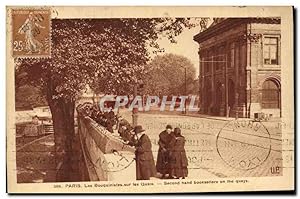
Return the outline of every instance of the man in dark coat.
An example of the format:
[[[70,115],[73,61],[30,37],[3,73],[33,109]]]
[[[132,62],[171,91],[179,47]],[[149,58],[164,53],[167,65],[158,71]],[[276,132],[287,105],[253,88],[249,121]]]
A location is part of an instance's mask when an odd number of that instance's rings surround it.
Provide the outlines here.
[[[111,109],[110,112],[106,112],[105,116],[106,118],[106,128],[109,132],[113,133],[113,126],[115,123],[115,115],[113,111]]]
[[[159,135],[159,143],[158,141],[159,146],[157,159],[156,168],[158,172],[162,174],[162,178],[165,178],[168,173],[169,175],[169,144],[171,140],[172,128],[172,126],[171,125],[167,125],[166,128],[166,130],[162,131]]]
[[[137,125],[134,129],[134,131],[137,137],[137,142],[135,146],[136,148],[135,157],[136,155],[136,179],[139,180],[149,180],[151,176],[152,177],[156,176],[156,173],[154,160],[151,148],[152,148],[151,142],[149,138],[145,133],[144,135],[144,130],[141,125]]]
[[[170,142],[170,159],[169,163],[170,169],[170,176],[173,178],[186,178],[188,175],[188,170],[187,168],[188,164],[188,160],[186,154],[185,148],[184,147],[185,143],[185,139],[184,136],[181,135],[181,129],[179,128],[175,128],[174,131],[173,135],[172,133],[172,138]]]
[[[133,136],[134,134],[132,132],[133,128],[132,127],[128,121],[126,119],[122,118],[119,122],[119,126],[118,131],[119,135],[122,137],[123,141],[128,142],[129,145],[132,145],[133,141],[132,143],[134,137]]]

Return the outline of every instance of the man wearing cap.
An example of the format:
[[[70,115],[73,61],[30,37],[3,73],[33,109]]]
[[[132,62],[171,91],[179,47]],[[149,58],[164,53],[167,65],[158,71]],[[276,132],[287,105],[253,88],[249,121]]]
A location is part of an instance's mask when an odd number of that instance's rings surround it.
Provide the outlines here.
[[[156,176],[156,172],[154,160],[151,148],[153,147],[149,138],[144,132],[145,131],[142,127],[141,125],[137,125],[134,129],[137,138],[137,142],[135,146],[136,148],[135,154],[136,158],[136,176],[137,180],[149,180],[151,176],[152,177]]]
[[[158,141],[159,147],[157,159],[156,168],[158,172],[162,174],[162,178],[165,178],[167,174],[170,176],[169,169],[169,153],[170,149],[169,148],[169,144],[172,138],[172,134],[171,136],[172,131],[172,127],[171,125],[167,125],[165,130],[160,133],[159,136],[159,143]]]

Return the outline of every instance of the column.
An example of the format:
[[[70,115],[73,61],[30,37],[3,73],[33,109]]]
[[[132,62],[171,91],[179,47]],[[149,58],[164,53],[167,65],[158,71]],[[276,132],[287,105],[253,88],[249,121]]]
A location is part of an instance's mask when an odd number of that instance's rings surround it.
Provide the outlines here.
[[[199,112],[202,113],[203,113],[204,103],[204,96],[205,98],[204,93],[204,63],[200,61],[203,61],[203,56],[200,56],[205,52],[199,48],[199,53],[198,51],[199,57],[199,85],[200,83],[199,88],[199,93],[200,91],[199,95],[200,99],[199,100],[200,107],[198,108],[200,108]]]
[[[198,51],[199,63],[199,72],[198,77],[199,81],[198,84],[199,88],[198,93],[199,98],[198,103],[198,107],[200,108],[199,113],[201,109],[201,102],[202,98],[201,94],[202,92],[201,88],[202,84],[201,71],[201,59],[200,46]]]
[[[210,114],[214,114],[215,98],[215,84],[214,86],[215,78],[215,68],[214,59],[214,55],[212,55],[211,62],[210,67],[211,65],[211,96],[210,111],[209,109],[210,113]]]
[[[246,91],[245,95],[246,103],[246,117],[250,117],[251,99],[251,41],[246,36],[245,40],[247,44],[246,49],[246,72],[245,76],[246,82]],[[247,26],[247,35],[250,34],[251,30],[251,26],[249,23]]]
[[[240,83],[239,78],[240,80],[239,76],[240,58],[240,44],[238,41],[235,46],[235,52],[234,50],[235,57],[234,62],[235,62],[234,66],[235,64],[234,72],[235,70],[234,85],[234,93],[235,98],[233,107],[231,112],[232,116],[237,118],[238,117],[239,107],[238,109],[239,97],[239,85]]]

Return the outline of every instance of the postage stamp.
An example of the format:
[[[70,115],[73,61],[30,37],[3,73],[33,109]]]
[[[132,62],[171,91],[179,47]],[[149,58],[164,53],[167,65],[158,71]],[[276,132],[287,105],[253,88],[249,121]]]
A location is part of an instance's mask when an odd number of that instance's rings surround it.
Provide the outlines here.
[[[11,9],[12,25],[12,55],[15,57],[49,57],[51,54],[51,13],[49,9]]]
[[[49,9],[45,7],[7,7],[7,102],[7,131],[7,163],[8,193],[151,193],[214,192],[277,190],[294,191],[294,119],[293,66],[293,7],[91,7],[53,6]]]

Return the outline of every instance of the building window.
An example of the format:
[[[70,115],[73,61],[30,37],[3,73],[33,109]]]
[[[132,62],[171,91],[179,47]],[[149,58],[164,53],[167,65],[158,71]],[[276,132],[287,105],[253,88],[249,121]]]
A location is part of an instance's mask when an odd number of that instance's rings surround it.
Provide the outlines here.
[[[272,80],[267,80],[263,83],[262,94],[262,108],[279,108],[280,106],[280,90],[277,84]]]
[[[276,37],[265,37],[264,40],[264,64],[269,65],[278,65],[278,38]]]

